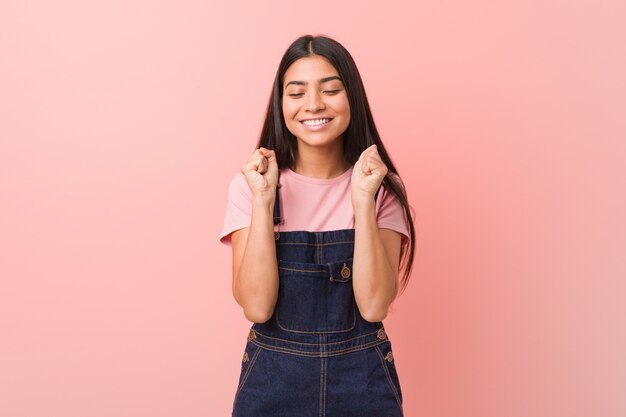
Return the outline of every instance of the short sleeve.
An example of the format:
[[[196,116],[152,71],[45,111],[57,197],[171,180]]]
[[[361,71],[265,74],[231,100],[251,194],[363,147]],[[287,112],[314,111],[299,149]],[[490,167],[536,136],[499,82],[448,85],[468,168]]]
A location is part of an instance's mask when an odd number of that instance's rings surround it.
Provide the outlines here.
[[[386,228],[394,230],[402,234],[401,244],[403,245],[409,242],[409,229],[403,206],[394,194],[388,191],[383,184],[381,187],[381,194],[379,198],[377,214],[377,224],[379,228]]]
[[[239,229],[250,226],[251,222],[252,202],[252,194],[245,177],[240,171],[232,179],[228,188],[228,197],[225,216],[222,231],[220,237],[220,242],[231,247],[231,233]]]

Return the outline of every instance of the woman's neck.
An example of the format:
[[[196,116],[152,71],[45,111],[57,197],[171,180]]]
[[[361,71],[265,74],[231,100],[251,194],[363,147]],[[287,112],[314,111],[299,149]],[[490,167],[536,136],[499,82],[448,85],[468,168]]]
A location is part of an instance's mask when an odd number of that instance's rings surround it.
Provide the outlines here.
[[[339,148],[338,150],[330,151],[326,148],[314,147],[309,148],[299,147],[294,170],[297,173],[311,178],[328,179],[334,178],[339,176],[346,172],[352,166],[344,160],[343,149]]]

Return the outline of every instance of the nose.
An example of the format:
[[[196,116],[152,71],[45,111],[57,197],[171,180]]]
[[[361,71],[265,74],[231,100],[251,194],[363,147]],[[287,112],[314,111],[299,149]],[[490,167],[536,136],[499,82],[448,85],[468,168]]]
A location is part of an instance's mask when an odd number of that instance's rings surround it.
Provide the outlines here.
[[[306,110],[314,112],[324,107],[324,104],[321,96],[318,91],[314,91],[306,95],[307,97],[305,105]]]

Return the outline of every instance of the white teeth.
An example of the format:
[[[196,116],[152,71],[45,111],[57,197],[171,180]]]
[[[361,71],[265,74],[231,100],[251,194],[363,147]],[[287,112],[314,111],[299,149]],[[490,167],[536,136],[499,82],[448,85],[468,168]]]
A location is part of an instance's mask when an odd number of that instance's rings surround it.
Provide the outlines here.
[[[319,125],[324,124],[330,121],[330,119],[318,119],[314,120],[308,120],[301,122],[309,126],[315,126]]]

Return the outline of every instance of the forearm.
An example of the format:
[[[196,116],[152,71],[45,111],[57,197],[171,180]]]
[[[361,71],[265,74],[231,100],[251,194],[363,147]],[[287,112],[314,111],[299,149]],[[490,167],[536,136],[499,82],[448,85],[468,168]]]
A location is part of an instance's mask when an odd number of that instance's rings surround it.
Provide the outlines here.
[[[374,201],[354,208],[355,214],[355,238],[353,262],[353,287],[355,300],[364,319],[374,322],[381,321],[386,317],[389,306],[393,301],[397,292],[397,277],[390,264],[377,226]]]
[[[253,200],[251,223],[243,256],[236,280],[236,291],[238,302],[243,307],[245,316],[252,322],[264,322],[271,317],[277,300],[278,292],[278,272],[275,243],[273,229],[273,204],[268,207],[266,203],[258,200]]]

